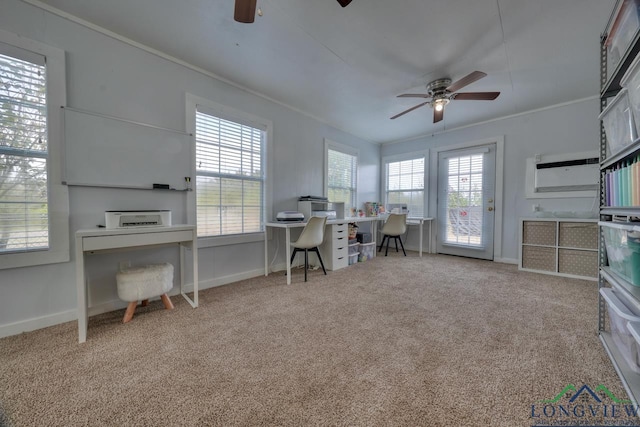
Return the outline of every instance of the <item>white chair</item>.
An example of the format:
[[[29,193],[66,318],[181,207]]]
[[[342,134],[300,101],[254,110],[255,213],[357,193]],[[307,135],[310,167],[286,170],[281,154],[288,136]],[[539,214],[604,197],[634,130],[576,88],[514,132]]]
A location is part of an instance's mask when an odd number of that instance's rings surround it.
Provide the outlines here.
[[[406,231],[406,222],[407,214],[395,214],[390,214],[381,231],[384,235],[380,246],[377,251],[380,252],[384,244],[385,240],[387,241],[385,255],[386,257],[388,253],[389,242],[392,237],[395,241],[396,252],[398,252],[398,242],[399,240],[405,257],[406,254],[401,237]]]
[[[324,233],[327,217],[311,217],[305,226],[297,241],[290,243],[294,248],[290,262],[292,264],[297,252],[304,250],[305,256],[305,265],[304,280],[307,281],[308,257],[308,251],[312,251],[316,253],[325,275],[327,274],[318,247],[322,244],[324,237]]]

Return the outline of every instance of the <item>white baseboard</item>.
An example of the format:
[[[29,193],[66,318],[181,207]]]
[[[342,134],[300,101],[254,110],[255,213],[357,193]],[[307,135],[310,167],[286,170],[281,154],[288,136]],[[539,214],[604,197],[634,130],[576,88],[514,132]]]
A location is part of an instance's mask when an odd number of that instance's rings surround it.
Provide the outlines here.
[[[44,328],[71,321],[77,320],[77,313],[75,309],[49,315],[30,319],[0,326],[0,338],[16,335],[22,333]]]
[[[77,321],[77,311],[74,309],[58,313],[40,317],[25,320],[5,325],[0,325],[0,338],[6,337],[47,327],[71,321]],[[204,290],[210,288],[224,285],[247,279],[264,275],[264,269],[257,269],[241,273],[203,281],[199,282],[199,290]],[[104,313],[123,309],[127,307],[127,302],[118,299],[101,303],[88,309],[89,316],[93,316]],[[170,296],[175,296],[180,295],[180,290],[178,285],[170,292]],[[193,284],[185,284],[185,292],[193,292]]]
[[[264,269],[256,269],[240,273],[216,278],[200,281],[199,282],[199,290],[203,290],[219,286],[221,286],[248,279],[260,276],[264,276]],[[193,292],[193,284],[185,285],[185,292]]]
[[[518,259],[504,258],[495,258],[494,261],[495,262],[503,263],[508,264],[513,264],[517,265],[519,264]]]

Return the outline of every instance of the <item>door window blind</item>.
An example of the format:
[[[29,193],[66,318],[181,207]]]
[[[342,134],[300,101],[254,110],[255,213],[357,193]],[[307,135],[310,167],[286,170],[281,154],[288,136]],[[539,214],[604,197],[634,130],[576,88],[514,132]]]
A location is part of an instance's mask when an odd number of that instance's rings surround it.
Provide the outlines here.
[[[258,232],[263,231],[264,191],[264,148],[265,132],[259,128],[220,118],[201,111],[196,111],[196,183],[197,225],[199,237],[229,235]]]
[[[49,224],[47,174],[47,157],[48,153],[47,132],[47,125],[45,57],[5,45],[0,45],[0,253],[6,253],[48,249],[49,245]]]

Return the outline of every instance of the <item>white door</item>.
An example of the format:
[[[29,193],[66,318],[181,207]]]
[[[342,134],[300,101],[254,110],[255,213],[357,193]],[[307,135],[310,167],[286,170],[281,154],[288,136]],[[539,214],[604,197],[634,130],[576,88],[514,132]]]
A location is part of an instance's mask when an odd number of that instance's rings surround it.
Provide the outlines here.
[[[494,258],[494,246],[493,241],[494,229],[496,144],[491,144],[460,150],[455,150],[438,153],[438,220],[437,249],[438,253],[490,260]]]

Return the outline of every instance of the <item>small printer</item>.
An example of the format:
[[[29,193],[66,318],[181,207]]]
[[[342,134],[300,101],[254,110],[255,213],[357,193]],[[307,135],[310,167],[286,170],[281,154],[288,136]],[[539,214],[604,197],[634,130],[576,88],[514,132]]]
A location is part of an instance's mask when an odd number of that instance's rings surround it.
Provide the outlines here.
[[[144,211],[105,211],[105,227],[109,229],[117,228],[140,227],[169,226],[171,225],[171,210],[146,210]]]
[[[276,217],[277,221],[281,221],[298,222],[304,221],[304,214],[300,212],[294,211],[280,211],[282,212],[278,212]]]

